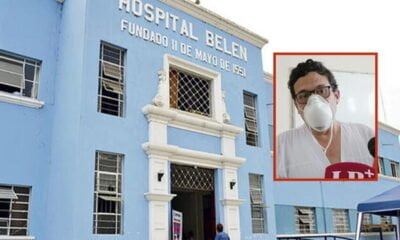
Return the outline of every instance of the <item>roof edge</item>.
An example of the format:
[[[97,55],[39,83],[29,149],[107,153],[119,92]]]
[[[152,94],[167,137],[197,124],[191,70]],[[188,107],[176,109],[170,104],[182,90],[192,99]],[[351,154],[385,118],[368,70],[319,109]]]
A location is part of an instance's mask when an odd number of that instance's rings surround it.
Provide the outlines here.
[[[207,23],[225,31],[260,48],[261,48],[268,43],[267,39],[223,17],[209,10],[190,1],[186,0],[158,0],[197,18]]]
[[[388,123],[379,122],[379,128],[381,128],[392,133],[397,135],[400,136],[400,129],[398,129],[387,124]]]

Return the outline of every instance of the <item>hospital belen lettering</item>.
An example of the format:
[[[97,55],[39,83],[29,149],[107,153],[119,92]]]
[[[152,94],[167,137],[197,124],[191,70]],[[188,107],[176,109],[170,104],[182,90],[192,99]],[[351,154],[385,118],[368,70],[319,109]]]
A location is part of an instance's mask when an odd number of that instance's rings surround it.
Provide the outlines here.
[[[163,47],[169,48],[182,54],[199,60],[206,63],[246,78],[246,69],[242,66],[233,63],[224,58],[221,58],[214,54],[194,47],[188,43],[180,42],[165,35],[123,18],[120,20],[120,31],[126,32],[130,35]],[[193,23],[187,20],[153,5],[142,0],[119,0],[119,10],[125,12],[138,18],[142,18],[158,27],[163,27],[168,30],[178,34],[192,41],[198,42],[199,38],[196,34]],[[205,30],[204,34],[205,44],[208,47],[242,61],[248,62],[247,48],[233,41],[231,41],[209,30]]]

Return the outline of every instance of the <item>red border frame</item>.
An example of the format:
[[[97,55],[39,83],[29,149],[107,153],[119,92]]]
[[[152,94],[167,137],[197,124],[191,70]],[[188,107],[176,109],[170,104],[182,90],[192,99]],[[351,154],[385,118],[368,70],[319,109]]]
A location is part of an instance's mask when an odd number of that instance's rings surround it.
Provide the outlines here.
[[[379,143],[378,130],[378,70],[378,52],[273,52],[273,101],[274,105],[273,110],[273,122],[274,120],[273,134],[274,138],[273,143],[273,177],[274,181],[286,181],[284,182],[293,181],[335,181],[333,182],[342,181],[360,182],[367,181],[378,181],[378,147]],[[315,178],[278,178],[276,171],[276,157],[277,153],[276,132],[276,75],[276,57],[280,55],[280,56],[301,55],[367,55],[374,56],[375,66],[375,156],[374,161],[375,177],[370,179],[355,179],[357,180],[343,178],[337,179]]]

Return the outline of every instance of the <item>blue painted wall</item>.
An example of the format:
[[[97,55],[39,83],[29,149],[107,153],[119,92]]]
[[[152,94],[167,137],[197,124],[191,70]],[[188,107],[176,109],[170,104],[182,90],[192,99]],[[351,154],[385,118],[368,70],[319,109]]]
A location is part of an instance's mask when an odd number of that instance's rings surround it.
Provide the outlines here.
[[[31,195],[29,213],[29,232],[38,239],[43,239],[47,226],[43,220],[46,216],[47,194],[49,165],[51,161],[50,156],[52,141],[51,131],[53,123],[54,103],[54,81],[56,73],[58,36],[61,11],[61,6],[52,0],[22,1],[3,0],[0,7],[0,51],[6,51],[26,57],[35,59],[41,62],[38,99],[45,103],[44,108],[38,109],[6,103],[0,101],[0,184],[31,186]]]

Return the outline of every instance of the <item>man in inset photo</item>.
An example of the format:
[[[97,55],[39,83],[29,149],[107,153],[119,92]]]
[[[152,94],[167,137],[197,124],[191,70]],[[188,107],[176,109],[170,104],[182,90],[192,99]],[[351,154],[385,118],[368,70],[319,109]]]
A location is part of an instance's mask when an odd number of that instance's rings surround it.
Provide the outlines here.
[[[294,104],[295,110],[304,122],[298,126],[280,133],[277,139],[276,169],[278,178],[325,178],[327,167],[340,163],[362,164],[367,165],[366,169],[373,167],[374,158],[368,150],[368,143],[374,136],[374,130],[366,124],[343,121],[337,118],[337,112],[341,105],[341,89],[332,72],[321,62],[309,58],[303,62],[298,63],[296,67],[291,70],[287,84]],[[365,106],[347,106],[349,112],[358,108],[366,108],[368,99],[364,99]],[[355,84],[352,90],[349,84],[348,93],[350,95],[349,89],[353,91],[364,91]],[[339,171],[334,171],[335,178],[343,177]],[[354,105],[354,98],[350,98],[346,104]],[[362,178],[353,173],[353,178]],[[279,124],[279,118],[276,123]]]

